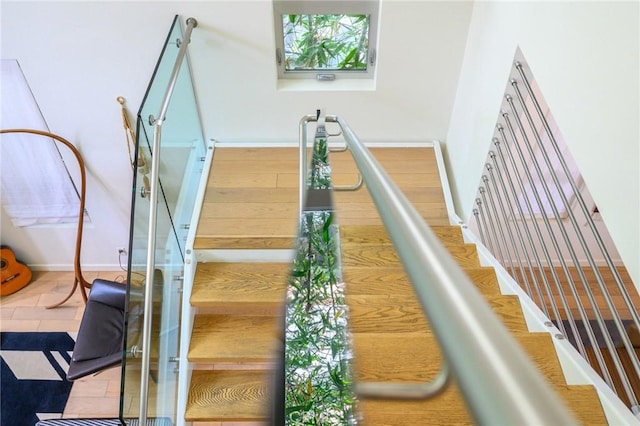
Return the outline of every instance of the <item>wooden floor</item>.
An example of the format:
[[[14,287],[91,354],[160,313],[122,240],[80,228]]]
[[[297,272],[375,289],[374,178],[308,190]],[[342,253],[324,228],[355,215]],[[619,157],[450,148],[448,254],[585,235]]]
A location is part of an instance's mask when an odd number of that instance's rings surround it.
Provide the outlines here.
[[[567,306],[574,318],[580,321],[581,317],[576,298],[572,296],[571,287],[562,267],[555,267],[555,275],[558,279],[557,285],[550,268],[544,268],[546,280],[549,284],[550,292],[545,291],[544,282],[539,271],[534,275],[536,279],[532,280],[530,272],[525,275],[532,288],[532,299],[539,306],[545,305],[551,319],[556,319],[553,313],[551,299],[558,308],[561,319],[567,319],[566,311],[559,295],[559,288],[563,290],[567,300]],[[630,320],[632,317],[624,298],[618,287],[611,271],[603,266],[599,271],[617,313],[624,320]],[[613,314],[608,308],[604,295],[600,288],[594,271],[586,265],[582,270],[585,280],[589,287],[596,306],[605,320],[613,319]],[[596,318],[593,306],[590,301],[585,286],[579,276],[577,268],[569,266],[567,270],[573,282],[577,297],[584,308],[588,319],[592,320]],[[637,291],[625,267],[618,266],[618,271],[622,283],[634,307],[640,308],[640,295]],[[544,302],[540,302],[540,298],[535,290],[534,283],[538,283],[541,289],[542,298]],[[526,292],[527,291],[521,274],[516,274],[516,278]]]
[[[297,234],[298,201],[298,148],[265,149],[251,148],[217,148],[200,217],[194,249],[290,249]],[[448,225],[449,221],[433,148],[417,148],[412,150],[414,156],[408,161],[405,148],[371,148],[372,153],[409,200],[415,206],[430,225]],[[334,191],[334,198],[340,225],[361,224],[379,225],[381,221],[366,187],[358,191]],[[336,152],[330,154],[333,185],[353,185],[358,179],[357,168],[350,152]]]
[[[371,152],[389,176],[430,226],[449,225],[444,196],[436,161],[435,150],[431,148],[411,148],[411,159],[407,159],[407,149],[397,148],[370,148]],[[383,224],[366,186],[360,191],[334,191],[334,198],[337,211],[337,220],[340,225],[378,225]],[[350,152],[330,153],[330,160],[334,185],[349,185],[355,183],[358,177],[357,168]]]
[[[85,308],[79,291],[63,306],[53,309],[46,309],[45,306],[58,302],[67,295],[73,281],[73,272],[34,272],[32,282],[26,287],[11,295],[0,298],[0,330],[4,332],[18,331],[23,332],[77,332]],[[121,368],[112,368],[96,376],[91,376],[75,381],[63,415],[64,418],[117,418],[119,412],[120,378]],[[118,281],[124,280],[124,272],[91,272],[83,274],[89,282],[98,277]]]

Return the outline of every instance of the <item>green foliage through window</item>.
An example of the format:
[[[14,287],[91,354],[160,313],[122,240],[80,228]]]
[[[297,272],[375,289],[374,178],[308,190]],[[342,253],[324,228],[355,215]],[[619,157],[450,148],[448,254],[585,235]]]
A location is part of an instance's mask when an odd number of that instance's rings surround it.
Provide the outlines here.
[[[367,70],[367,55],[369,44],[369,15],[328,14],[324,15],[296,14],[282,15],[283,22],[285,70]]]

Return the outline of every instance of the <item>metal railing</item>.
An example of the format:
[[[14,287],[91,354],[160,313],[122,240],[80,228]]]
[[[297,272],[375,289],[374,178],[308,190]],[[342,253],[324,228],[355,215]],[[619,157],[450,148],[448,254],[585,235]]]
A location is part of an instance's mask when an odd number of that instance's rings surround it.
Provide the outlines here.
[[[150,186],[150,201],[146,273],[146,280],[144,300],[144,313],[142,343],[140,397],[139,414],[139,424],[147,425],[149,378],[153,308],[153,287],[156,265],[155,259],[156,249],[156,234],[158,214],[159,181],[162,128],[173,92],[176,84],[177,78],[189,44],[192,31],[197,25],[197,20],[189,17],[186,21],[186,28],[169,80],[165,94],[163,98],[159,112],[153,124],[154,130]]]
[[[640,363],[627,331],[629,324],[640,329],[640,317],[618,269],[612,259],[611,250],[602,234],[603,226],[598,227],[593,216],[597,210],[586,189],[582,187],[576,167],[571,165],[542,99],[532,82],[531,73],[522,62],[515,61],[492,146],[487,158],[474,209],[475,226],[482,241],[564,335],[601,375],[607,384],[622,398],[626,398],[633,413],[639,415],[640,408],[629,375],[640,376]],[[622,302],[615,306],[614,297]]]
[[[445,385],[448,368],[453,373],[475,421],[481,424],[578,424],[575,419],[555,395],[553,390],[497,317],[474,285],[418,213],[368,150],[358,139],[344,119],[334,116],[325,116],[326,122],[336,122],[341,128],[346,142],[411,281],[416,295],[425,314],[434,328],[434,332],[443,352],[446,363],[437,379],[433,383],[400,386],[384,383],[361,384],[356,389],[370,396],[391,397],[416,397],[419,392],[426,398],[439,392],[431,390]],[[315,116],[309,115],[302,118],[301,125],[314,120]]]
[[[342,136],[342,131],[335,134],[327,133],[325,126],[325,117],[319,109],[316,114],[309,114],[302,117],[299,124],[299,180],[298,184],[299,190],[299,213],[301,218],[306,200],[306,189],[307,165],[308,123],[313,122],[317,122],[317,129],[327,137],[338,136]],[[337,186],[333,185],[332,189],[336,191],[354,191],[360,189],[364,182],[362,175],[359,173],[357,182],[351,185]],[[349,149],[345,143],[345,146],[340,148],[329,148],[329,152],[344,152]]]

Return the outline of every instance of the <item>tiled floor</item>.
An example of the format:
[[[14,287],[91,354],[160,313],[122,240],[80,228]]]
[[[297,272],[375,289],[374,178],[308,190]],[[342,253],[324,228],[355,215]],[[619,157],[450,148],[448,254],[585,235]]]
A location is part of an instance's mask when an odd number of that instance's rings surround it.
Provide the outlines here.
[[[73,297],[62,306],[50,310],[44,307],[61,301],[70,291],[73,281],[73,272],[34,272],[32,282],[21,290],[11,295],[0,298],[0,331],[52,331],[77,332],[82,316],[84,305],[80,292],[76,291]],[[95,376],[91,376],[75,381],[63,416],[65,418],[78,418],[117,417],[119,412],[120,376],[121,368],[113,368]],[[123,272],[88,272],[83,275],[90,282],[97,277],[119,281],[123,280]]]

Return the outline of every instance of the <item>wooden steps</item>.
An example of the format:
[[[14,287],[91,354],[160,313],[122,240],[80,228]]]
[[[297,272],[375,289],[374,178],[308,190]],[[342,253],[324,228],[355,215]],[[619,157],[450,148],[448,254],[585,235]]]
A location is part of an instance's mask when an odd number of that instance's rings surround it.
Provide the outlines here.
[[[246,314],[267,309],[275,310],[280,309],[284,298],[285,282],[291,269],[291,264],[285,263],[226,263],[211,262],[207,263],[199,263],[190,300],[191,304],[202,312],[206,309],[211,309],[216,311],[225,310],[244,310]]]
[[[269,393],[271,377],[269,372],[258,370],[241,370],[219,371],[194,371],[192,375],[189,399],[185,420],[192,422],[237,421],[262,421],[268,418],[268,408],[265,403],[266,398]]]
[[[623,368],[627,373],[631,387],[634,393],[636,400],[640,399],[640,378],[635,372],[629,353],[623,348],[619,346],[616,351]],[[631,403],[625,391],[619,375],[612,374],[612,378],[613,384],[621,400],[629,407],[631,407]],[[591,346],[586,351],[589,361],[597,373],[601,374],[602,370],[597,361],[595,350]],[[611,353],[606,349],[602,349],[601,352],[605,365],[609,371],[615,371],[615,364]],[[640,348],[636,347],[635,350],[636,356],[640,358]]]
[[[364,400],[359,405],[361,411],[368,413],[367,420],[362,421],[362,425],[391,426],[422,425],[446,426],[453,425],[468,425],[475,424],[467,411],[459,410],[455,403],[460,397],[459,391],[453,386],[437,398],[442,400],[441,404],[432,404],[428,401]],[[576,415],[581,424],[588,426],[599,426],[608,424],[602,414],[593,416],[589,415],[593,408],[593,401],[598,398],[595,389],[591,386],[579,385],[571,386],[555,386],[554,389],[567,405]]]
[[[399,258],[384,227],[368,225],[345,225],[340,228],[341,245],[350,248],[342,251],[342,263],[344,267],[375,265],[375,266],[398,265]],[[455,227],[447,226],[434,226],[432,230],[463,268],[479,268],[480,266],[475,245],[471,244],[465,244],[462,240],[461,231]],[[337,220],[342,223],[340,215]]]
[[[191,341],[191,345],[188,356],[189,362],[204,363],[232,363],[267,362],[273,360],[273,355],[276,348],[276,341],[280,334],[273,317],[267,316],[213,315],[198,315],[193,326]]]
[[[349,325],[352,332],[378,332],[409,333],[421,329],[429,330],[423,312],[414,295],[354,295],[348,294],[346,298],[350,311]],[[498,316],[511,331],[518,332],[524,332],[528,331],[517,296],[498,295],[488,297],[487,300]]]
[[[291,264],[263,263],[213,263],[199,263],[190,301],[196,313],[188,358],[193,368],[185,421],[203,425],[260,423],[267,419],[272,382],[273,353],[282,332],[281,315]],[[334,192],[341,239],[343,278],[346,284],[355,357],[354,372],[359,380],[428,380],[436,374],[440,364],[440,355],[437,345],[389,240],[374,209],[369,193],[365,188],[358,192]],[[297,149],[216,149],[195,245],[196,250],[291,249],[297,232]],[[585,424],[606,424],[595,392],[591,386],[566,386],[549,334],[527,332],[519,303],[514,296],[501,296],[493,269],[480,266],[475,247],[464,242],[459,228],[449,226],[433,148],[415,149],[378,149],[373,153],[419,211],[514,335],[550,380],[557,391]],[[362,399],[357,404],[365,425],[474,424],[455,385],[434,401],[397,401]],[[349,152],[330,154],[334,185],[354,183],[358,178]]]
[[[413,294],[414,291],[404,271],[394,266],[370,268],[369,267],[353,266],[344,271],[344,281],[348,283],[348,295],[371,294]],[[482,294],[489,295],[496,295],[500,294],[496,275],[493,268],[485,267],[477,268],[465,268],[466,273],[476,285]]]
[[[433,336],[417,333],[401,335],[390,333],[354,333],[354,352],[356,356],[356,379],[363,381],[384,381],[407,382],[430,381],[436,376],[440,368],[441,354]],[[363,399],[359,405],[363,412],[364,424],[406,425],[433,424],[437,425],[460,424],[468,425],[473,424],[457,385],[453,384],[444,394],[431,401],[398,401]],[[531,358],[558,393],[573,410],[577,417],[583,424],[600,425],[607,424],[595,389],[590,386],[569,386],[565,384],[563,371],[556,357],[549,357],[550,352],[555,354],[551,337],[546,333],[517,333],[516,338],[522,346],[526,348]],[[397,409],[395,418],[390,414]]]
[[[189,302],[196,312],[193,325],[188,359],[193,367],[185,420],[197,424],[221,424],[218,422],[262,422],[268,418],[268,405],[274,359],[282,333],[282,315],[286,286],[292,267],[291,263],[199,262]],[[216,148],[200,218],[194,248],[204,253],[208,250],[254,250],[292,249],[298,231],[298,192],[297,188],[298,150],[291,148]]]
[[[349,225],[340,227],[340,237],[342,245],[387,245],[391,244],[390,238],[385,228],[377,225]],[[434,233],[443,243],[460,244],[464,243],[461,228],[452,226],[432,226],[431,229]]]
[[[265,421],[268,415],[267,405],[273,367],[282,331],[282,312],[286,286],[291,265],[278,263],[198,263],[190,304],[197,310],[192,330],[188,359],[193,367],[185,420],[195,423],[229,421]]]
[[[385,381],[406,382],[429,381],[437,375],[441,362],[441,356],[436,339],[422,311],[385,230],[375,226],[348,225],[340,227],[341,245],[350,327],[352,335],[356,381]],[[567,386],[551,337],[548,333],[529,333],[517,296],[501,296],[494,271],[490,268],[480,267],[474,247],[463,243],[459,228],[435,226],[433,231],[486,298],[488,303],[548,380],[584,424],[607,424],[601,405],[593,386]],[[430,401],[398,401],[363,399],[358,403],[366,425],[452,424],[474,424],[459,391],[454,384],[442,395]]]
[[[358,245],[342,253],[342,261],[344,267],[357,266],[382,266],[398,264],[399,260],[397,253],[392,245],[383,245],[379,246],[371,245]],[[452,254],[460,266],[464,268],[476,268],[480,267],[475,245],[471,244],[455,245],[444,244]]]

